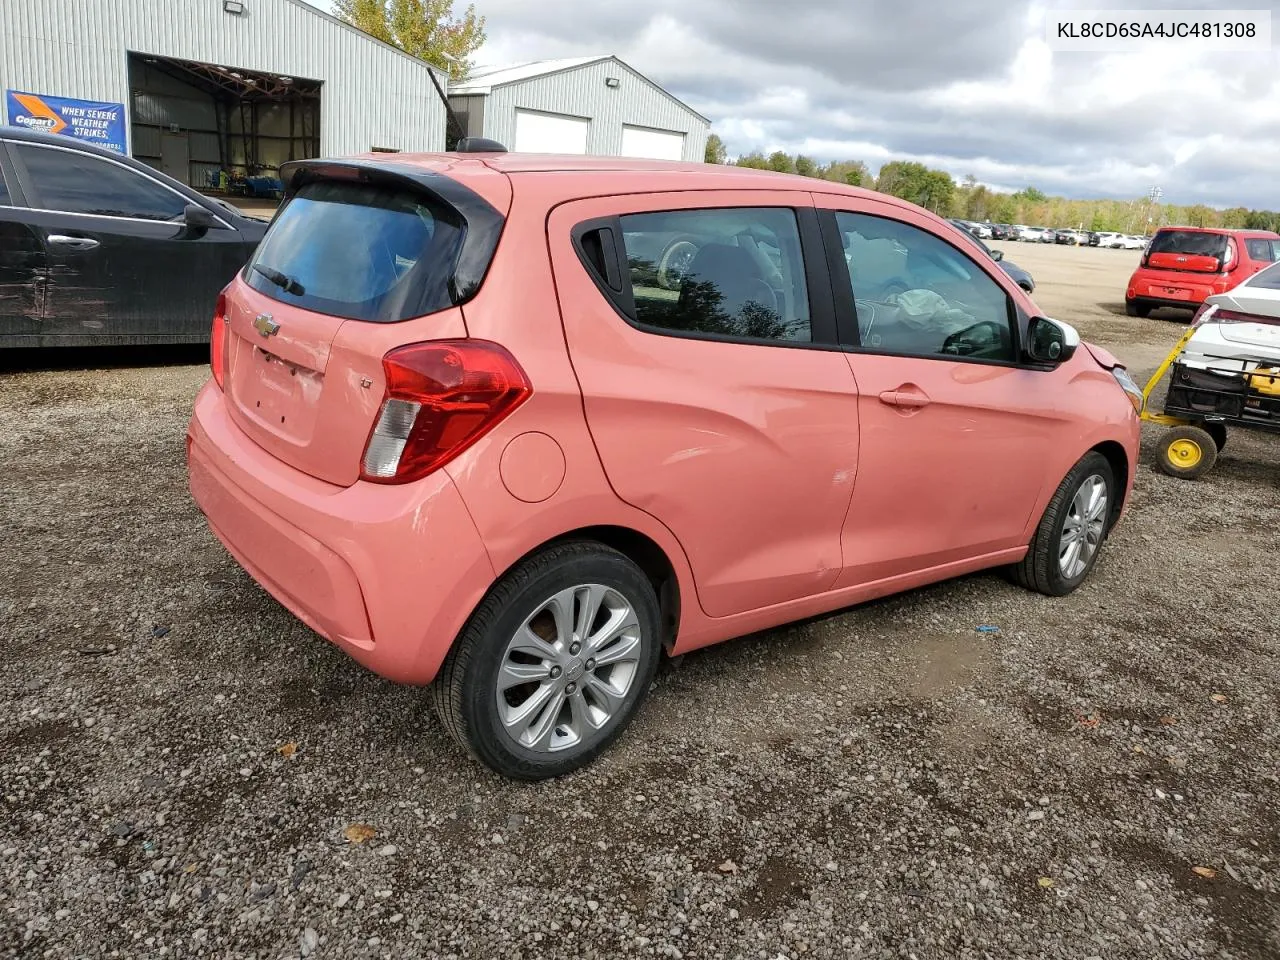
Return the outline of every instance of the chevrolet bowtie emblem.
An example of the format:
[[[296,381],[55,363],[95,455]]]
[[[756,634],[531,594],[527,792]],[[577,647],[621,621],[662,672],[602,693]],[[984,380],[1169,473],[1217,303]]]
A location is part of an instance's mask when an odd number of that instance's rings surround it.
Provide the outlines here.
[[[275,322],[269,314],[259,314],[253,322],[253,326],[262,337],[267,338],[278,333],[280,327],[279,323]]]

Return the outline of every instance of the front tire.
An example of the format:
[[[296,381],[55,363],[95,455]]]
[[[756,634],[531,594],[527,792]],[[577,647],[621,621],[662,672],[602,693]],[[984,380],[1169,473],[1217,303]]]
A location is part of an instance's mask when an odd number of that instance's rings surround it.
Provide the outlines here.
[[[1074,591],[1086,579],[1096,562],[1108,532],[1116,491],[1114,474],[1107,458],[1093,450],[1080,460],[1062,481],[1050,501],[1031,541],[1027,555],[1010,569],[1014,581],[1025,588],[1051,596],[1064,596]]]
[[[522,562],[490,590],[457,640],[431,689],[435,708],[449,734],[479,760],[503,776],[537,781],[565,774],[590,762],[625,729],[651,684],[660,652],[660,619],[658,598],[647,576],[625,555],[595,542],[579,541],[559,544]]]

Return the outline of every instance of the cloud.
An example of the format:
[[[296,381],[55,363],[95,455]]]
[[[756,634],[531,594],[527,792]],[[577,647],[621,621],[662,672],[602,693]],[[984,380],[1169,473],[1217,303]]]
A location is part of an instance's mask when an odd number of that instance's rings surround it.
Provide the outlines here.
[[[1280,209],[1280,181],[1271,170],[1280,151],[1280,64],[1274,52],[1212,53],[1155,46],[1136,54],[1051,52],[1043,38],[1046,13],[1085,4],[1060,0],[816,0],[789,6],[770,0],[592,0],[476,0],[487,20],[489,40],[476,59],[483,64],[602,53],[615,54],[711,119],[733,155],[759,149],[806,153],[820,160],[861,159],[873,167],[891,159],[914,159],[998,186],[1028,185],[1074,197],[1134,197],[1159,184],[1169,202]],[[1159,9],[1258,6],[1228,0],[1117,0],[1116,5]]]

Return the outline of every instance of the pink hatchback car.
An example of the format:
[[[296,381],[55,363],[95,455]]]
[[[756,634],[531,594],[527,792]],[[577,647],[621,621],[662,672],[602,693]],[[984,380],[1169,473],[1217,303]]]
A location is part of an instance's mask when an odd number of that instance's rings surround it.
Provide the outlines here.
[[[219,299],[212,334],[213,378],[198,395],[187,441],[191,488],[213,531],[250,574],[309,626],[371,669],[400,683],[429,684],[446,729],[481,760],[506,775],[532,779],[562,774],[592,759],[624,728],[646,692],[663,649],[673,654],[983,568],[1006,567],[1021,585],[1057,596],[1083,582],[1128,496],[1138,447],[1140,392],[1113,358],[1037,312],[1033,302],[949,224],[906,202],[837,184],[726,167],[575,157],[455,154],[302,161],[284,168],[287,199],[250,263]]]

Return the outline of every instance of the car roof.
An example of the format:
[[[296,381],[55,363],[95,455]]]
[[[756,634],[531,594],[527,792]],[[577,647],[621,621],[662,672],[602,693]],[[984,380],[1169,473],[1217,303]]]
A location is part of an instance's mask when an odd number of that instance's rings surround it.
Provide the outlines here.
[[[472,165],[480,165],[513,177],[531,174],[569,173],[590,176],[599,181],[614,175],[622,177],[644,176],[654,189],[688,189],[690,185],[712,189],[790,190],[812,193],[834,193],[877,200],[892,205],[912,207],[910,203],[891,196],[837,182],[796,175],[729,165],[598,156],[510,153],[368,153],[353,157],[331,159],[358,160],[361,164],[415,166],[427,171],[442,173]]]
[[[1167,225],[1157,228],[1157,233],[1166,231],[1195,232],[1224,235],[1273,239],[1280,238],[1280,234],[1265,230],[1241,228],[1225,228]]]

